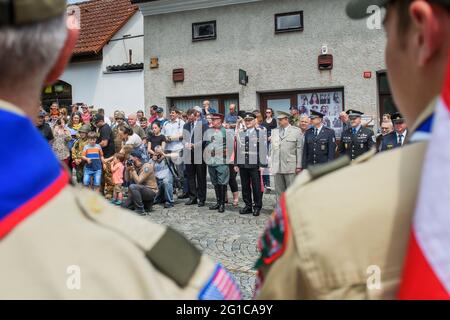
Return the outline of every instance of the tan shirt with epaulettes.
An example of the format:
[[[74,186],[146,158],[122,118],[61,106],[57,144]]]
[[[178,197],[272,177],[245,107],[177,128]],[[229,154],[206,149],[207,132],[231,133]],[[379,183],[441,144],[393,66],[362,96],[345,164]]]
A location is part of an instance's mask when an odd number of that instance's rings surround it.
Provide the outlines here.
[[[201,291],[208,284],[216,269],[217,265],[176,232],[163,226],[158,225],[112,205],[95,193],[68,185],[52,199],[16,226],[7,235],[0,239],[0,299],[198,299]],[[20,109],[0,100],[0,108],[23,115]]]
[[[274,263],[261,267],[263,282],[258,299],[395,299],[400,280],[405,255],[410,234],[410,228],[415,206],[423,161],[427,146],[426,140],[410,144],[398,149],[378,154],[374,156],[374,152],[368,153],[347,166],[315,179],[309,171],[304,172],[286,192],[286,209],[288,217],[288,238],[285,251]],[[434,111],[435,101],[421,114],[412,131]],[[377,290],[376,279],[381,279],[381,287]]]

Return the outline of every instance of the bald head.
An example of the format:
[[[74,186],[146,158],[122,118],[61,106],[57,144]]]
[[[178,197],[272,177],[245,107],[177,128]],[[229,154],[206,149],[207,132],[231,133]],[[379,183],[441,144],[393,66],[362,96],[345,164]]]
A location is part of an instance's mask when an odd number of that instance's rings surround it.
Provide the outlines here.
[[[130,114],[128,117],[128,122],[130,126],[135,126],[137,121],[137,114],[133,113],[134,114]]]
[[[310,124],[310,119],[307,115],[303,114],[304,115],[301,115],[299,122],[300,129],[304,132],[309,128]]]

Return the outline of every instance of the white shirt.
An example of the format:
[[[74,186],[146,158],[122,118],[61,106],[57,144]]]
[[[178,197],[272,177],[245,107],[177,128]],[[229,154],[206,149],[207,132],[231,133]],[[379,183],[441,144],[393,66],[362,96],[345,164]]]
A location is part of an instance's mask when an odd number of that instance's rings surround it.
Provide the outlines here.
[[[323,127],[323,123],[319,128],[314,127],[314,133],[317,128],[317,135],[319,135]]]
[[[137,147],[141,145],[142,144],[142,140],[139,135],[138,135],[135,133],[133,133],[133,135],[128,137],[128,139],[125,143],[125,145],[133,145],[133,147]]]
[[[402,136],[402,140],[401,144],[403,147],[403,143],[404,144],[407,133],[407,130],[406,130],[401,134],[400,135],[397,131],[396,133],[397,143],[399,142],[399,137]]]
[[[166,122],[161,132],[162,136],[163,135],[167,137],[165,138],[178,135],[182,136],[183,134],[183,127],[185,123],[183,120],[177,119],[176,121],[172,121]],[[183,145],[182,141],[174,141],[170,142],[166,142],[166,148],[167,150],[176,151],[183,149]]]

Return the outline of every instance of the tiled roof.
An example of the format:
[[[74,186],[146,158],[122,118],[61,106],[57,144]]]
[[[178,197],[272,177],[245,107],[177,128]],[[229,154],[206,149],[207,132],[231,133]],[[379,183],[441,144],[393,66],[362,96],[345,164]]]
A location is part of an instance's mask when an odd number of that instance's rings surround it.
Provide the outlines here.
[[[81,18],[80,25],[81,26],[80,35],[74,51],[74,56],[98,54],[107,43],[126,23],[134,14],[138,9],[137,5],[132,5],[130,0],[92,0],[76,4],[80,9],[80,14]]]

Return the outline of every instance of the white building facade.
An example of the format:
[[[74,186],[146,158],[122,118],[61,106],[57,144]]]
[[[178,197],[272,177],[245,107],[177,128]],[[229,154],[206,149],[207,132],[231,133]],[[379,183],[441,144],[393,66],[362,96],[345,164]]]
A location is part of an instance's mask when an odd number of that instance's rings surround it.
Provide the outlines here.
[[[183,109],[200,104],[202,99],[209,98],[221,112],[227,112],[229,103],[238,102],[240,110],[271,109],[289,111],[289,107],[296,106],[307,112],[312,108],[327,111],[327,120],[332,128],[340,111],[351,108],[360,110],[375,118],[393,108],[385,73],[384,55],[385,37],[379,20],[369,26],[366,21],[353,21],[346,17],[345,7],[347,0],[166,0],[155,1],[135,0],[144,16],[144,59],[145,99],[146,105],[176,106]],[[333,65],[332,70],[319,70],[319,57],[322,53],[322,47],[325,53],[332,55]],[[195,41],[197,24],[208,22],[202,31],[202,35],[211,33],[210,40]],[[248,82],[245,86],[239,83],[239,68],[247,72]],[[183,69],[184,81],[174,81],[173,69]]]
[[[144,59],[143,40],[143,16],[138,10],[103,48],[100,60],[76,62],[71,62],[60,79],[72,86],[72,103],[84,103],[92,105],[96,108],[104,108],[107,115],[112,115],[115,110],[121,110],[128,114],[144,108],[144,74],[142,68],[133,70],[122,70],[110,71],[107,67],[116,66],[121,66],[125,64],[138,64],[143,63]],[[131,51],[131,62],[130,59],[130,49]]]

